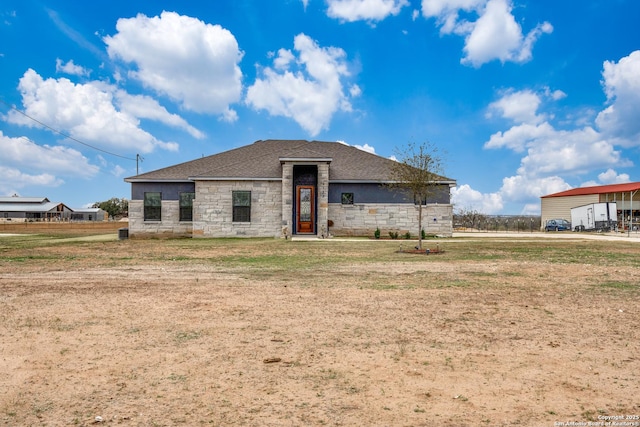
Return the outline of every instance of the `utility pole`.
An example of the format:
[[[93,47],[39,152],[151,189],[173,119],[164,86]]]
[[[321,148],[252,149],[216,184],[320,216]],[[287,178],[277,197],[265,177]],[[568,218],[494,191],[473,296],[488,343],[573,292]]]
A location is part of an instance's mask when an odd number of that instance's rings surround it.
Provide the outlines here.
[[[141,162],[145,159],[138,154],[136,154],[136,175],[139,175],[139,162]]]

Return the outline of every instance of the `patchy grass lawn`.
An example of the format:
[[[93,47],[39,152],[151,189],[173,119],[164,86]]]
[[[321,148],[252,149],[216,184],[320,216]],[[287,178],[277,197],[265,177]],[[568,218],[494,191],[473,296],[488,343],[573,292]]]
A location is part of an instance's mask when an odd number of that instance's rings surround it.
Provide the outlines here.
[[[596,422],[599,416],[639,414],[640,320],[637,301],[640,295],[640,246],[628,243],[575,240],[442,239],[425,241],[425,248],[438,245],[445,252],[437,255],[398,254],[400,241],[308,241],[212,239],[129,240],[79,238],[51,234],[0,238],[0,425],[90,425],[100,415],[106,424],[139,425],[424,425],[465,426],[494,425],[553,425],[555,421]]]

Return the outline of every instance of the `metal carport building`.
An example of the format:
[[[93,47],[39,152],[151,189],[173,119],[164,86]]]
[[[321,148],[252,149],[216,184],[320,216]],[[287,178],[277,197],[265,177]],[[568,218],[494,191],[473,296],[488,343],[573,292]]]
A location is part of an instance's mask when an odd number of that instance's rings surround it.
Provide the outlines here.
[[[582,187],[548,195],[541,197],[541,223],[543,228],[548,220],[559,218],[570,220],[572,208],[592,203],[611,202],[616,202],[618,213],[618,225],[621,230],[632,229],[640,224],[640,197],[637,193],[640,188],[640,182],[586,187]]]
[[[0,197],[0,220],[37,221],[68,220],[73,210],[62,203],[56,202],[50,202],[47,198],[27,197]]]

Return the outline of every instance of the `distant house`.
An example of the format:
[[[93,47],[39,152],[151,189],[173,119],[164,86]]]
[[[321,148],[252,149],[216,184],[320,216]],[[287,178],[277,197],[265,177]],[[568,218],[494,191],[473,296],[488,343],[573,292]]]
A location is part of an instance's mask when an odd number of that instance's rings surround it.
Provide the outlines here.
[[[74,209],[71,215],[71,221],[108,221],[108,213],[100,208],[83,208],[81,209]]]
[[[378,227],[385,236],[388,231],[418,233],[418,206],[405,194],[385,187],[393,161],[341,143],[293,140],[266,140],[214,155],[127,178],[126,182],[131,183],[131,199],[129,203],[129,235],[133,237],[159,234],[201,237],[288,237],[293,235],[338,236],[371,236]],[[452,206],[450,200],[450,189],[456,182],[443,176],[432,184],[439,189],[423,209],[423,227],[426,233],[448,236],[452,235]]]
[[[0,197],[0,219],[9,220],[33,221],[54,220],[68,220],[73,210],[62,203],[56,202],[50,202],[48,198],[26,197]]]
[[[599,186],[581,187],[557,193],[547,195],[541,197],[541,211],[542,227],[549,219],[571,219],[571,208],[578,207],[593,203],[610,202],[616,202],[618,213],[618,224],[621,229],[627,228],[630,224],[637,226],[640,222],[640,194],[637,193],[640,188],[640,182],[631,182],[633,183],[616,184]]]

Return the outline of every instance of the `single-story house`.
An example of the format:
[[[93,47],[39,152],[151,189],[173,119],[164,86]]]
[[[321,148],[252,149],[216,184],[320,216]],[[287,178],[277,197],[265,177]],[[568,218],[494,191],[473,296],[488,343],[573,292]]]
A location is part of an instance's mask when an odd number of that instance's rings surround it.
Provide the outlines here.
[[[73,209],[73,213],[71,215],[71,221],[108,221],[108,216],[107,212],[100,208],[82,208],[80,209]]]
[[[410,195],[383,186],[388,182],[393,161],[342,143],[298,140],[266,140],[180,164],[126,178],[125,182],[131,183],[131,199],[129,203],[129,237],[164,235],[203,237],[289,237],[293,235],[338,236],[371,236],[378,227],[384,235],[390,231],[409,232],[416,237],[418,230],[418,209]],[[452,208],[449,189],[457,184],[453,179],[441,177],[432,184],[438,188],[423,208],[423,228],[427,234],[452,235]]]
[[[4,220],[33,221],[69,220],[73,211],[63,203],[56,202],[52,202],[48,199],[43,197],[0,197],[0,219]]]
[[[640,195],[636,193],[640,190],[640,182],[574,188],[569,190],[547,195],[541,197],[541,218],[543,227],[549,219],[564,219],[571,220],[571,209],[593,203],[616,202],[618,217],[618,224],[621,229],[627,228],[629,224],[637,225],[640,221]]]

